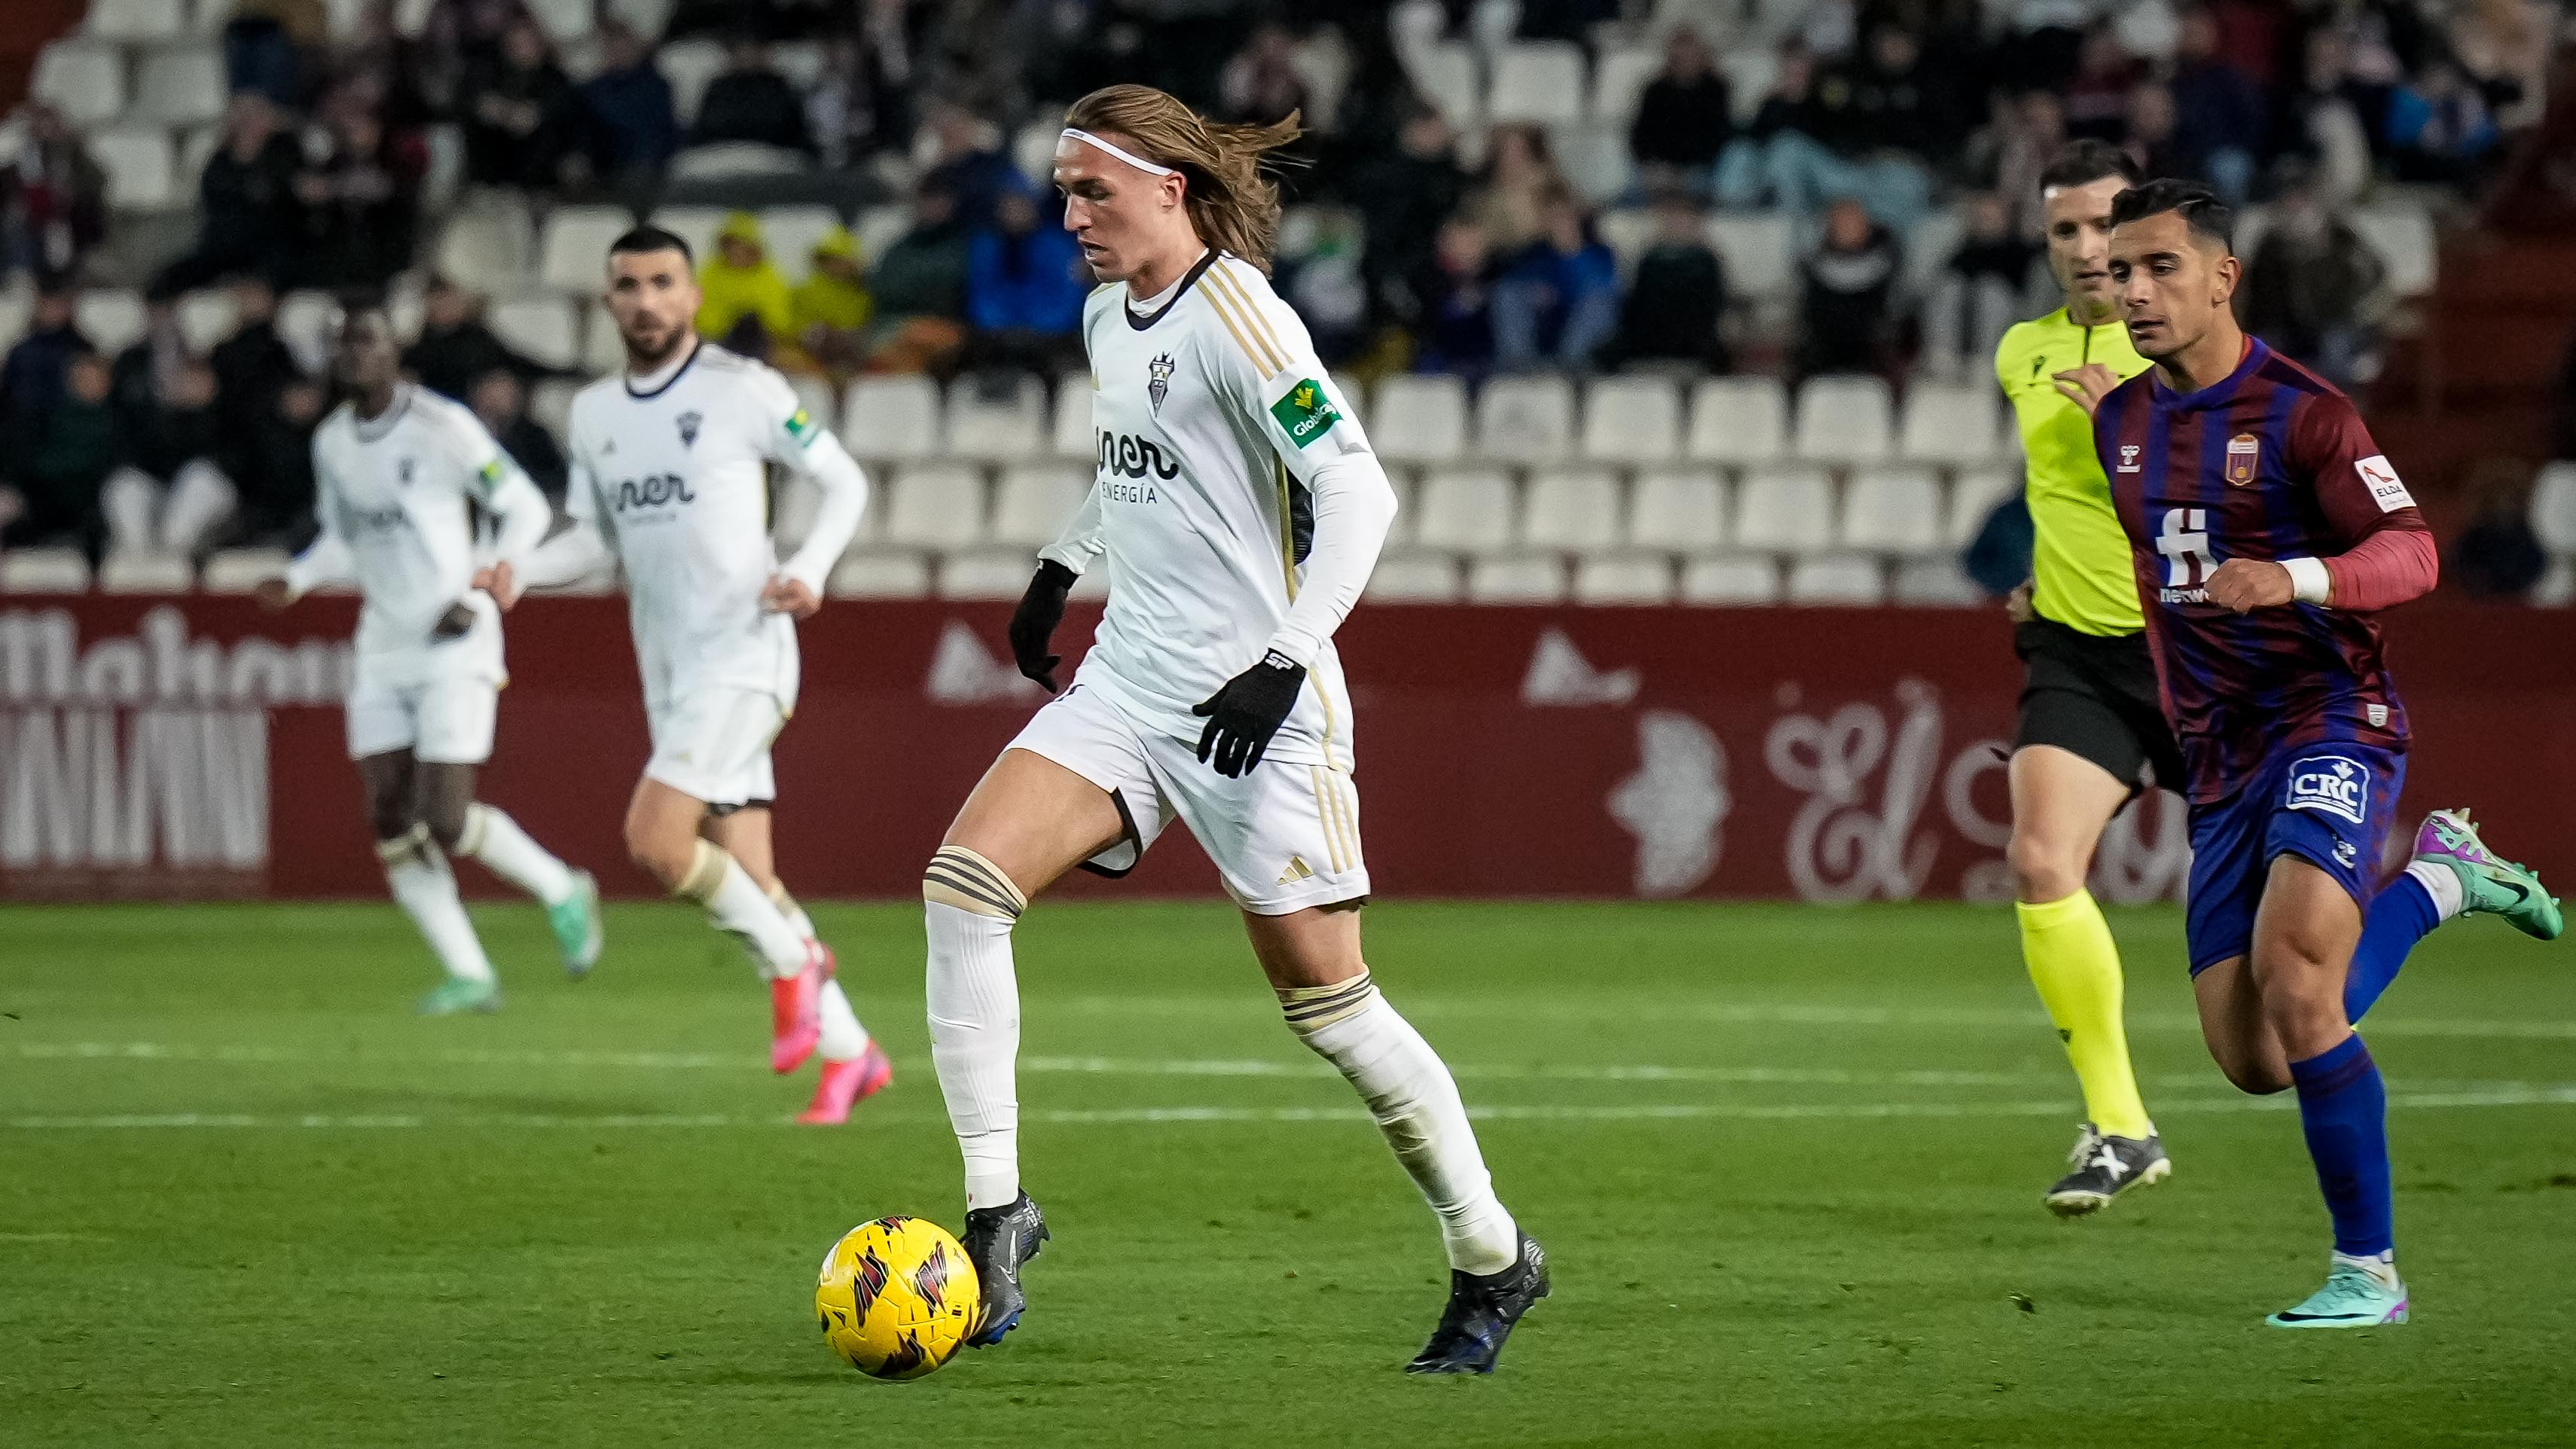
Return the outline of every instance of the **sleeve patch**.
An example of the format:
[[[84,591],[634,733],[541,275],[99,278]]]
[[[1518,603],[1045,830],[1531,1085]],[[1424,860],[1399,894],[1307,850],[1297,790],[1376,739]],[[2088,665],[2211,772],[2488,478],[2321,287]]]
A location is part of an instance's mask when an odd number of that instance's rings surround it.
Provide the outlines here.
[[[2375,454],[2358,461],[2354,466],[2382,513],[2392,512],[2400,508],[2415,506],[2415,501],[2384,455]]]
[[[799,407],[785,421],[784,428],[789,437],[801,447],[810,446],[820,430],[806,409]]]
[[[1272,415],[1296,446],[1301,450],[1330,431],[1340,420],[1340,415],[1319,383],[1311,378],[1299,382],[1270,407]]]

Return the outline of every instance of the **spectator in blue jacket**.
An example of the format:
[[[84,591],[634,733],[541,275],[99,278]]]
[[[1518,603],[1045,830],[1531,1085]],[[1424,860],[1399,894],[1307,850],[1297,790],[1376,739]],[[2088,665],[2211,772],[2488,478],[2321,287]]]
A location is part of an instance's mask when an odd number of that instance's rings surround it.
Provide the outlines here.
[[[1610,249],[1592,237],[1583,207],[1570,191],[1560,187],[1547,191],[1540,203],[1541,236],[1508,262],[1493,290],[1492,318],[1497,364],[1507,372],[1546,366],[1584,368],[1618,330],[1620,300],[1617,261]]]
[[[2395,90],[2388,101],[2385,131],[2400,180],[2452,184],[2468,181],[2497,145],[2499,130],[2481,95],[2454,61],[2442,56],[2426,63],[2418,77]]]
[[[602,70],[577,88],[584,122],[584,153],[595,174],[611,185],[647,181],[659,174],[679,147],[680,133],[670,84],[653,63],[650,50],[632,28],[617,20],[601,26]]]
[[[1010,364],[1044,372],[1080,365],[1080,321],[1090,283],[1075,240],[1060,227],[1044,224],[1034,200],[1023,190],[1011,190],[997,199],[993,224],[973,234],[968,249],[967,320],[977,334],[973,356],[983,365]]]

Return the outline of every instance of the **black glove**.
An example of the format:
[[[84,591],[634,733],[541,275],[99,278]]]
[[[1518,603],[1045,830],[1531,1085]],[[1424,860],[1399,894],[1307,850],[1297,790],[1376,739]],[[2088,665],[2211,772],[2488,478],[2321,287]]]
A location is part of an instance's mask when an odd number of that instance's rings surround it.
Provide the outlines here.
[[[1194,707],[1193,714],[1209,719],[1198,746],[1197,759],[1208,763],[1213,750],[1215,770],[1231,779],[1247,773],[1262,759],[1268,745],[1296,704],[1308,670],[1274,650],[1266,654],[1263,660],[1230,680],[1216,695]]]
[[[469,632],[476,618],[474,610],[465,602],[460,600],[445,610],[433,628],[433,640],[441,642],[454,640]]]
[[[1063,617],[1069,592],[1078,575],[1053,560],[1042,560],[1008,627],[1008,640],[1021,675],[1044,686],[1052,694],[1060,690],[1052,674],[1061,656],[1047,652],[1052,634]]]

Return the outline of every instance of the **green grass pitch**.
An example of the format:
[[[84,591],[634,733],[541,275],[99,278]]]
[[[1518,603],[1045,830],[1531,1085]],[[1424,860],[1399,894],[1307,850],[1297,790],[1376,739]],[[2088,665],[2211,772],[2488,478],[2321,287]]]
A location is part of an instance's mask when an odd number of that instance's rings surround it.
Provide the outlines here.
[[[2071,1080],[2022,974],[2009,915],[1991,909],[1389,904],[1369,913],[1370,957],[1390,995],[1456,1067],[1505,1198],[1552,1250],[1557,1283],[1489,1381],[1418,1381],[1397,1372],[1437,1316],[1445,1274],[1429,1217],[1345,1089],[1286,1034],[1225,906],[1041,906],[1020,929],[1025,1167],[1055,1229],[1019,1333],[909,1386],[866,1382],[828,1356],[810,1318],[814,1267],[842,1230],[889,1211],[958,1218],[957,1164],[926,1053],[915,908],[818,908],[859,1008],[896,1057],[895,1086],[839,1131],[790,1125],[811,1084],[765,1071],[766,997],[737,953],[680,908],[618,907],[597,977],[565,983],[531,907],[477,909],[510,996],[501,1016],[424,1022],[407,1013],[432,971],[393,907],[0,908],[0,1439],[12,1444],[1081,1445],[2400,1445],[2569,1443],[2576,1319],[2576,946],[2541,947],[2476,919],[2429,940],[2368,1026],[2393,1090],[2400,1235],[2417,1314],[2405,1329],[2293,1335],[2259,1322],[2320,1282],[2327,1237],[2293,1111],[2231,1093],[2198,1044],[2172,911],[2119,913],[2138,1066],[2177,1163],[2173,1178],[2089,1223],[2057,1223],[2039,1206],[2078,1116]]]

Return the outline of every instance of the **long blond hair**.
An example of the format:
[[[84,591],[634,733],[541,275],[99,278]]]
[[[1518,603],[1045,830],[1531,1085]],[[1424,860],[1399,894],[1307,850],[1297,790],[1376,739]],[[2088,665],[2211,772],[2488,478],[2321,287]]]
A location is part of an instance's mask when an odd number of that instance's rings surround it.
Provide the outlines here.
[[[1234,254],[1267,273],[1281,215],[1278,186],[1264,174],[1264,159],[1302,135],[1297,112],[1270,126],[1212,122],[1166,92],[1142,85],[1122,84],[1100,88],[1078,100],[1067,114],[1067,126],[1096,133],[1116,133],[1129,139],[1144,158],[1180,171],[1186,180],[1184,205],[1198,238],[1210,247]]]

